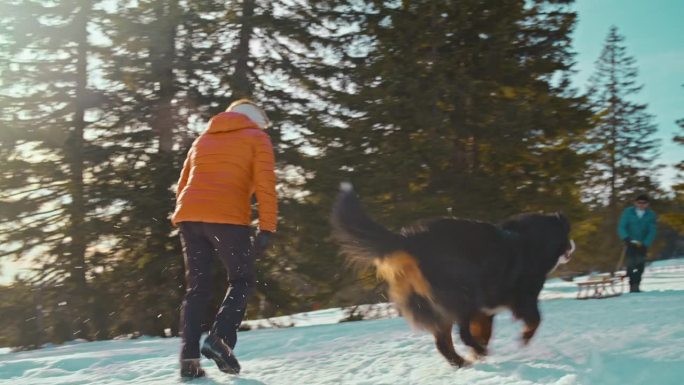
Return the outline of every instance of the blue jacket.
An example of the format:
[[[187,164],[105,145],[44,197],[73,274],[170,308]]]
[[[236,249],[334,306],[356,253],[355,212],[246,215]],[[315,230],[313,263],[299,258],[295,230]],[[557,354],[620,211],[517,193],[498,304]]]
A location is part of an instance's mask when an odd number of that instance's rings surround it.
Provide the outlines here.
[[[620,239],[624,239],[628,237],[632,240],[640,241],[645,247],[650,247],[654,240],[656,235],[656,215],[652,209],[646,209],[644,214],[640,219],[636,212],[636,208],[632,206],[625,209],[622,214],[618,226],[618,232]]]

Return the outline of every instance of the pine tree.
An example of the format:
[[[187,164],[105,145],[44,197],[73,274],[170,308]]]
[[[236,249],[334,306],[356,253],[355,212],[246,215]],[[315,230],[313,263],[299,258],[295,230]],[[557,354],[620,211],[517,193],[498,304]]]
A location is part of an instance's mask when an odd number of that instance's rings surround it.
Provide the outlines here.
[[[525,194],[543,191],[536,185],[520,196],[506,196],[508,184],[501,185],[502,180],[491,180],[491,186],[466,182],[482,174],[485,185],[491,175],[516,180],[508,182],[522,185],[540,179],[523,168],[542,170],[551,166],[548,159],[541,162],[537,155],[548,151],[569,152],[571,159],[574,155],[568,143],[585,126],[586,112],[574,106],[581,100],[570,96],[567,79],[552,82],[551,77],[567,72],[571,64],[571,53],[559,42],[568,41],[575,15],[541,1],[530,9],[514,2],[486,6],[476,2],[411,2],[402,6],[386,5],[368,13],[359,28],[365,31],[377,31],[375,36],[366,37],[375,48],[369,55],[350,59],[355,69],[349,80],[359,92],[342,93],[339,102],[357,115],[347,121],[348,130],[331,128],[329,135],[318,135],[318,147],[326,149],[325,156],[337,157],[335,147],[325,145],[343,136],[348,142],[337,146],[340,158],[347,154],[355,175],[386,178],[392,194],[423,194],[426,199],[438,193],[443,197],[435,214],[443,214],[448,206],[461,215],[492,215],[491,208],[484,212],[472,202],[480,198],[502,203],[499,212],[514,211],[529,205]],[[382,166],[400,173],[403,178],[396,178],[396,174],[377,175]],[[583,164],[571,161],[568,166],[578,169]],[[525,157],[529,150],[536,150],[535,157]],[[544,142],[566,139],[552,146]],[[559,40],[557,45],[547,45],[548,40]]]
[[[333,9],[350,24],[338,30],[347,46],[334,52],[340,64],[339,81],[328,83],[334,107],[319,116],[321,124],[310,142],[319,152],[313,155],[314,180],[307,185],[318,205],[329,208],[340,180],[351,179],[376,218],[394,228],[421,217],[451,215],[496,221],[513,213],[532,210],[562,210],[581,214],[577,182],[586,161],[572,146],[588,127],[589,112],[569,86],[568,77],[572,62],[572,53],[568,48],[575,15],[565,7],[568,2],[532,2],[424,1],[387,3],[350,1]],[[329,229],[314,229],[312,238],[323,239]],[[330,244],[320,246],[318,255],[329,255]]]
[[[673,189],[680,199],[684,199],[684,160],[680,160],[675,166],[677,170],[677,175],[678,181],[673,187]],[[684,117],[676,122],[681,129],[682,132],[676,135],[673,139],[677,144],[684,146]],[[684,231],[683,227],[680,231]]]
[[[653,122],[653,116],[646,111],[648,105],[633,101],[632,97],[643,88],[637,82],[637,69],[635,59],[627,54],[623,36],[619,34],[617,28],[613,26],[608,33],[602,53],[596,63],[596,71],[590,79],[589,93],[595,112],[595,128],[590,131],[588,137],[588,149],[596,155],[597,159],[592,162],[588,194],[593,197],[594,202],[599,202],[613,208],[631,199],[639,191],[652,192],[657,190],[654,179],[657,168],[654,162],[658,154],[658,140],[653,136],[657,128]]]
[[[676,178],[672,187],[674,195],[672,202],[670,211],[662,214],[661,217],[662,221],[668,225],[678,233],[680,237],[684,234],[684,159],[675,164],[674,166],[677,171]],[[680,145],[684,145],[684,118],[676,120],[676,124],[680,127],[681,131],[673,137],[673,141]]]
[[[138,1],[135,6],[122,5],[110,14],[107,35],[111,40],[113,55],[106,59],[114,64],[106,75],[118,91],[116,110],[119,129],[107,138],[118,145],[120,158],[110,179],[119,184],[112,189],[122,202],[107,220],[123,232],[113,249],[120,262],[109,279],[120,275],[123,289],[128,295],[121,308],[144,333],[161,334],[166,327],[177,330],[177,310],[183,290],[183,270],[179,240],[168,219],[174,207],[173,186],[190,143],[212,115],[221,111],[235,98],[250,97],[265,108],[275,125],[268,130],[275,146],[279,169],[285,177],[280,178],[281,212],[295,211],[298,175],[301,171],[296,143],[306,124],[306,112],[312,102],[308,98],[306,69],[317,65],[308,50],[309,39],[313,39],[308,28],[317,21],[307,3],[250,0],[227,3],[218,1],[186,2]],[[283,288],[284,282],[302,287],[307,283],[295,267],[300,254],[291,245],[276,241],[276,253],[266,255],[258,264],[258,296],[253,307],[285,309],[297,306],[297,300]],[[292,242],[297,232],[295,223],[282,221],[277,237]],[[215,284],[218,302],[222,286],[226,284],[222,269],[217,266]],[[150,285],[163,288],[163,293],[144,289]]]
[[[260,303],[259,309],[271,308],[275,312],[302,310],[307,304],[307,299],[320,288],[316,271],[306,268],[313,255],[306,252],[308,238],[302,235],[302,224],[310,220],[302,215],[306,210],[300,198],[306,178],[307,169],[302,158],[302,146],[305,137],[311,130],[311,112],[321,100],[315,89],[318,80],[326,76],[329,68],[314,50],[321,38],[316,35],[316,29],[321,27],[319,1],[292,2],[284,0],[247,0],[229,5],[223,34],[236,37],[227,48],[230,52],[225,56],[227,68],[221,80],[222,88],[232,90],[231,99],[246,96],[260,103],[275,124],[268,131],[274,146],[277,164],[280,220],[273,251],[263,256],[257,264],[258,274],[257,299]],[[297,289],[298,295],[290,295],[287,291],[276,288],[286,285]]]
[[[117,315],[114,333],[139,332],[150,335],[165,335],[168,327],[176,334],[178,327],[178,307],[182,293],[183,267],[179,243],[169,220],[175,201],[171,188],[178,177],[178,170],[184,157],[179,150],[185,148],[191,138],[181,130],[206,108],[189,109],[191,105],[187,94],[193,90],[184,86],[180,50],[184,49],[193,55],[191,39],[182,40],[181,36],[188,36],[193,32],[183,28],[183,16],[199,20],[201,12],[211,12],[215,2],[203,2],[200,6],[188,5],[193,9],[184,14],[178,1],[142,1],[135,4],[117,3],[114,9],[109,9],[102,29],[109,42],[103,71],[110,88],[116,90],[113,100],[113,112],[118,126],[106,135],[106,139],[115,149],[107,177],[101,178],[103,185],[109,186],[107,194],[116,197],[118,204],[102,215],[103,221],[118,231],[107,253],[111,256],[113,267],[102,274],[103,285],[111,284],[118,293],[124,293],[117,308],[111,309]],[[210,31],[212,26],[209,21],[204,27]],[[201,56],[201,49],[193,53]]]
[[[56,287],[46,299],[45,312],[51,314],[48,339],[56,342],[79,337],[91,338],[97,332],[88,324],[95,296],[89,287],[88,278],[93,271],[92,248],[99,239],[99,234],[91,232],[96,212],[108,204],[92,190],[94,176],[102,165],[106,151],[91,140],[98,130],[107,128],[108,121],[101,119],[105,97],[94,86],[91,70],[98,50],[92,40],[93,21],[97,19],[96,3],[72,0],[57,3],[45,1],[11,1],[3,3],[1,49],[3,64],[0,80],[2,112],[0,116],[2,123],[0,153],[4,160],[0,185],[2,200],[0,242],[8,246],[3,255],[14,259],[31,260],[36,268],[31,280],[35,286]]]
[[[583,183],[584,194],[592,208],[591,217],[584,223],[586,234],[585,243],[591,246],[592,253],[581,262],[588,268],[614,270],[622,250],[622,246],[616,231],[618,220],[623,207],[634,199],[637,194],[643,192],[655,197],[659,194],[655,178],[658,166],[654,163],[658,153],[658,141],[653,135],[657,128],[653,122],[653,116],[647,112],[647,105],[631,100],[643,87],[637,83],[637,69],[635,59],[627,54],[624,38],[615,27],[611,27],[599,58],[596,63],[596,70],[589,81],[588,93],[594,114],[593,127],[587,134],[583,151],[592,158]]]

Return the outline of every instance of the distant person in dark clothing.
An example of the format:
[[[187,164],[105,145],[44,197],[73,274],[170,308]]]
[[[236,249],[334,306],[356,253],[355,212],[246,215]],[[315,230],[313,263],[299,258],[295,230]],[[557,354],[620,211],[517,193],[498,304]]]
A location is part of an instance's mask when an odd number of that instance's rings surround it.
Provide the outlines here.
[[[640,292],[640,284],[645,265],[647,250],[652,244],[656,236],[656,214],[649,207],[649,196],[642,194],[635,199],[633,206],[626,208],[622,214],[618,226],[618,233],[620,238],[624,241],[626,249],[626,259],[625,263],[630,285],[630,292]]]

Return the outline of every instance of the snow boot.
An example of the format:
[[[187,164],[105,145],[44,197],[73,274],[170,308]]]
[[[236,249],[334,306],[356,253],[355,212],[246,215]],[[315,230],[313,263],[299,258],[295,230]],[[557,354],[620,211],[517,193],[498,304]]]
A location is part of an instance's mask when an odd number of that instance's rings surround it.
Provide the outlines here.
[[[205,371],[201,368],[199,359],[181,359],[180,364],[181,365],[180,374],[182,379],[190,379],[203,377],[206,375]]]
[[[227,345],[225,341],[215,335],[210,333],[205,339],[201,348],[201,353],[206,357],[215,361],[216,364],[221,372],[232,374],[238,374],[241,368],[231,348]]]
[[[642,291],[639,289],[639,285],[630,284],[630,293],[639,293]]]

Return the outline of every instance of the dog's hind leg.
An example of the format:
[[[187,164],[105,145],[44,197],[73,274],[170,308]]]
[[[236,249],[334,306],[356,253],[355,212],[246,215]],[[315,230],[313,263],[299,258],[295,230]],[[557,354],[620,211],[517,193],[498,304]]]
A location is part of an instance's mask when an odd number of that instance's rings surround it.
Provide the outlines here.
[[[493,322],[494,315],[489,315],[479,312],[471,319],[469,328],[471,333],[477,342],[481,345],[486,348],[488,345],[492,334],[492,330]]]
[[[452,325],[444,325],[434,332],[435,342],[438,350],[447,360],[451,365],[459,367],[463,367],[466,363],[464,359],[456,353],[453,342],[452,335]]]

